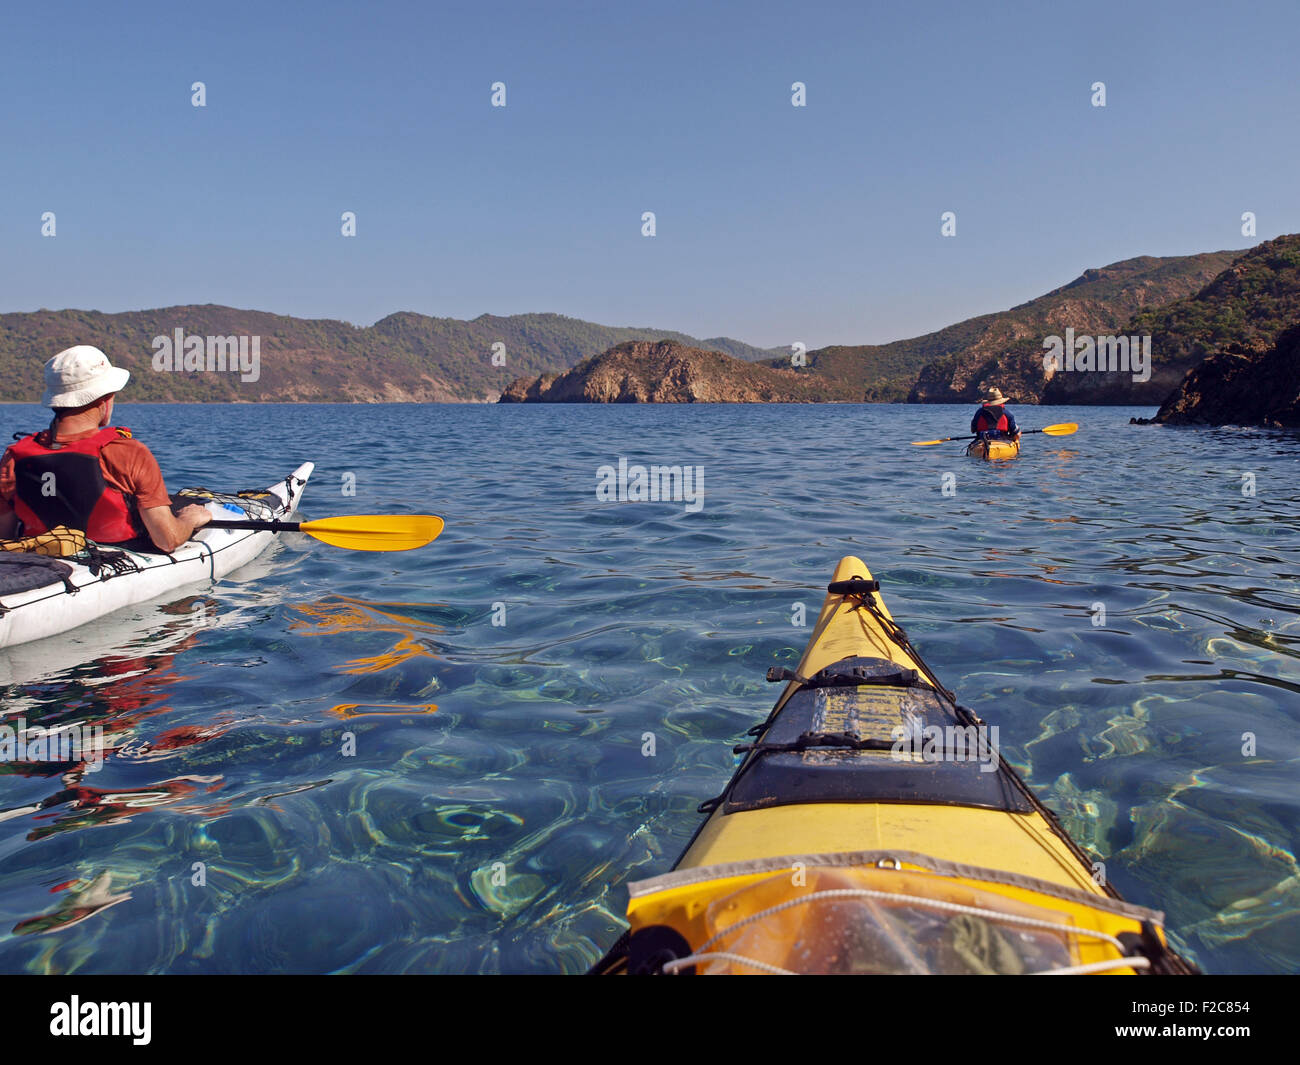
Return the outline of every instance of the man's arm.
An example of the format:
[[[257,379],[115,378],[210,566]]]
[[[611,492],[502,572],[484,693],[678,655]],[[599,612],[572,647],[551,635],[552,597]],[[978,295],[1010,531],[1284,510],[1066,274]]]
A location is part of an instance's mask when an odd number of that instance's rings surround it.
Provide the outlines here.
[[[174,514],[169,506],[141,509],[140,516],[155,546],[166,553],[173,552],[188,540],[194,532],[212,520],[210,512],[203,506],[189,505]]]
[[[16,513],[8,503],[0,498],[0,539],[9,539],[15,537],[18,522]]]
[[[136,439],[109,442],[101,454],[102,460],[115,485],[135,496],[140,517],[155,547],[170,554],[187,541],[195,531],[208,523],[212,517],[205,507],[192,505],[173,511],[157,461],[147,447]]]

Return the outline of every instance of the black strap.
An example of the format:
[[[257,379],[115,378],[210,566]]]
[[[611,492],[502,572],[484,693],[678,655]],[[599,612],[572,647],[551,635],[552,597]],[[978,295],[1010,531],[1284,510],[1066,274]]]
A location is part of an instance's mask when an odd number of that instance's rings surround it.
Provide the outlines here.
[[[733,748],[735,754],[754,752],[761,754],[774,753],[796,753],[815,748],[827,748],[843,750],[892,750],[895,745],[894,741],[871,737],[864,739],[851,732],[805,732],[799,736],[797,740],[787,743],[759,743],[740,745]]]
[[[878,580],[869,580],[859,577],[853,577],[846,580],[833,582],[827,585],[828,593],[844,596],[858,596],[871,594],[880,590],[880,584]]]
[[[851,687],[873,685],[893,687],[917,687],[932,690],[932,686],[921,680],[917,670],[901,667],[890,673],[872,673],[860,666],[853,666],[849,672],[834,672],[833,665],[821,671],[811,678],[806,678],[790,670],[780,667],[769,668],[766,675],[767,682],[798,681],[800,688],[815,689],[830,687]]]

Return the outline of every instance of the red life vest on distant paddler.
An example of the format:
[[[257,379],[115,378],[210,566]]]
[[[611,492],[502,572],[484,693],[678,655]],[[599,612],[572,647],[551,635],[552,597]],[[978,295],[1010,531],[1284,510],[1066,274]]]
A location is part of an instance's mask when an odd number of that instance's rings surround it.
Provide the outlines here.
[[[29,435],[10,446],[9,455],[14,459],[15,493],[13,507],[27,535],[37,535],[60,525],[84,531],[90,540],[111,545],[131,540],[145,534],[132,497],[107,483],[99,455],[110,442],[131,438],[130,429],[109,426],[88,437],[70,442],[55,442],[52,429]]]
[[[1009,424],[1004,407],[1000,405],[992,406],[985,404],[977,412],[976,416],[979,426],[976,431],[981,432],[997,431],[1004,433],[1009,433]]]

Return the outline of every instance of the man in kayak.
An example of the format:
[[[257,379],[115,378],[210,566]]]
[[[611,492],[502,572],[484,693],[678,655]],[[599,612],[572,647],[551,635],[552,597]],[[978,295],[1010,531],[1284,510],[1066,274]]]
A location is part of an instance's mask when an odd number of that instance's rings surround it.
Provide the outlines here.
[[[983,404],[975,413],[971,421],[971,432],[984,439],[1009,439],[1018,441],[1021,434],[1013,415],[1004,406],[1009,402],[997,387],[993,387],[987,393]]]
[[[129,372],[112,366],[104,353],[93,346],[79,345],[58,353],[45,366],[46,391],[42,403],[55,411],[50,428],[21,438],[0,457],[0,538],[13,538],[21,525],[23,536],[37,535],[60,525],[82,530],[94,542],[146,551],[173,552],[212,518],[205,507],[190,504],[174,513],[157,461],[145,445],[133,439],[128,429],[110,426],[115,396],[129,380]]]

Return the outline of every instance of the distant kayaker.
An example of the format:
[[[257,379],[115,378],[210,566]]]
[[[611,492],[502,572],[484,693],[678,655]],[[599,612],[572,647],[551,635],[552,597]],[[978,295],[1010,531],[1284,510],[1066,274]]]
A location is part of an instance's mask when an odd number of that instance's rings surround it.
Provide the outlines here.
[[[110,426],[116,395],[129,381],[130,372],[112,366],[105,354],[94,346],[78,345],[60,352],[46,363],[44,405],[52,408],[55,416],[49,428],[20,438],[0,457],[0,539],[22,536],[38,535],[60,525],[84,531],[91,541],[146,551],[172,552],[212,519],[206,508],[192,504],[173,512],[158,463],[147,447],[132,437],[129,429]]]
[[[971,421],[971,432],[985,439],[1002,438],[1018,440],[1021,434],[1014,417],[1005,407],[1009,401],[997,387],[992,387],[987,393],[982,405],[975,413]]]

